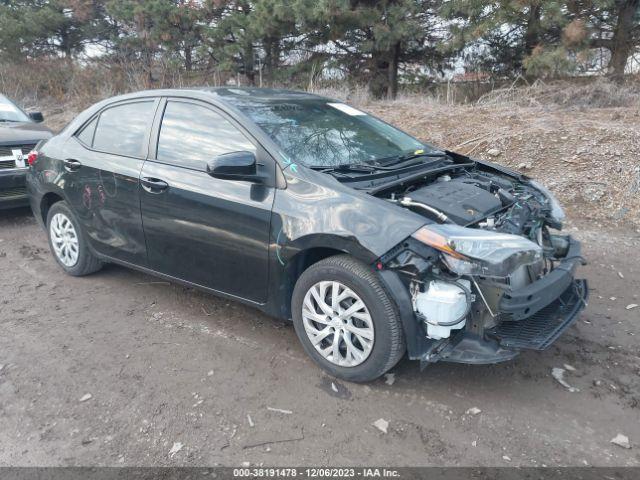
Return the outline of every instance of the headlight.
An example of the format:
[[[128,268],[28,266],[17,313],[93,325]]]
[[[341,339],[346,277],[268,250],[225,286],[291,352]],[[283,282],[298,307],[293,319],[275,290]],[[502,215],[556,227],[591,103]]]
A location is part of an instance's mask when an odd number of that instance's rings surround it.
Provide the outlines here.
[[[550,217],[557,225],[554,226],[561,228],[566,218],[565,213],[559,202],[553,194],[545,187],[534,180],[530,180],[530,185],[542,193],[547,199],[551,208]]]
[[[534,264],[542,260],[542,250],[540,246],[525,238],[514,235],[498,233],[475,229],[466,228],[454,225],[429,225],[422,228],[413,234],[414,238],[442,252],[442,259],[450,270],[460,275],[473,275],[503,277],[507,276],[521,266]]]

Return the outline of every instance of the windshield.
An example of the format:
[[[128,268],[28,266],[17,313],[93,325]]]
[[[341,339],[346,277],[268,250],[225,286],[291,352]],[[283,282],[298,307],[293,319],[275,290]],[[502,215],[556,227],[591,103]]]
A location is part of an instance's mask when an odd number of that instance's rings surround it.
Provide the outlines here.
[[[0,122],[4,121],[9,122],[29,122],[30,120],[28,116],[14,104],[4,96],[0,94]]]
[[[397,156],[425,148],[424,144],[414,138],[374,117],[341,103],[315,99],[313,100],[267,100],[260,102],[236,101],[235,105],[266,132],[292,161],[311,167],[359,164]]]

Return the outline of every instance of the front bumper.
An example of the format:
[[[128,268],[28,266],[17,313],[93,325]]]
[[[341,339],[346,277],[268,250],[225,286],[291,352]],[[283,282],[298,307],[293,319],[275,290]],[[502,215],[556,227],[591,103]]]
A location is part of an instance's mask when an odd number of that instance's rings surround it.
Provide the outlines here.
[[[518,321],[529,318],[558,299],[561,294],[569,289],[574,281],[574,276],[578,266],[584,261],[581,252],[581,243],[569,236],[569,247],[565,257],[552,272],[523,288],[506,293],[501,300],[499,309],[502,315],[502,319],[510,321]]]
[[[542,350],[547,348],[556,340],[573,324],[587,304],[588,296],[588,288],[586,280],[574,280],[564,292],[548,305],[530,317],[517,321],[505,321],[494,327],[479,334],[463,330],[443,344],[431,349],[421,358],[422,362],[432,363],[438,361],[473,364],[494,364],[514,359],[523,349]]]
[[[492,329],[486,331],[487,335],[496,339],[502,347],[516,349],[524,349],[543,350],[547,348],[574,322],[587,303],[588,297],[588,286],[586,280],[574,280],[560,296],[551,303],[527,318],[515,321],[505,321]]]
[[[433,362],[441,360],[458,363],[485,364],[499,363],[514,358],[522,349],[545,350],[572,325],[587,304],[588,296],[588,281],[574,278],[578,265],[584,263],[580,242],[569,237],[569,247],[566,255],[549,274],[522,288],[506,292],[500,301],[498,315],[499,323],[494,328],[472,332],[465,329],[460,331],[441,345],[434,345],[420,358],[424,362]]]
[[[472,313],[464,329],[452,330],[449,338],[438,340],[427,337],[423,324],[414,312],[406,283],[402,282],[399,274],[390,270],[379,272],[388,289],[394,296],[404,327],[409,358],[426,363],[441,361],[475,364],[490,364],[511,360],[524,349],[542,350],[548,348],[577,318],[586,305],[588,298],[588,288],[586,280],[574,279],[577,268],[583,261],[580,243],[568,236],[568,250],[562,260],[558,261],[552,271],[538,280],[524,287],[514,290],[506,290],[497,304],[497,311],[489,312],[496,316],[493,328],[484,328],[484,320],[481,313]],[[475,301],[480,302],[480,294]]]
[[[29,204],[26,188],[26,168],[11,168],[13,169],[0,170],[0,209],[5,209],[26,206]]]

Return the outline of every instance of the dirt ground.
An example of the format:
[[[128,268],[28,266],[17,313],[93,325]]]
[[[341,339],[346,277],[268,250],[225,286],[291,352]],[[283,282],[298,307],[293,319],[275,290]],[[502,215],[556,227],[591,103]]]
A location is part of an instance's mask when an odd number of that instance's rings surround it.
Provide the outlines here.
[[[639,143],[640,119],[637,108],[595,109],[584,111],[532,108],[448,107],[399,101],[370,104],[367,109],[433,143],[508,164],[545,181],[569,207],[571,231],[581,238],[590,264],[581,270],[592,287],[590,305],[573,327],[546,352],[526,352],[511,363],[489,366],[435,364],[420,372],[419,364],[405,360],[394,368],[395,380],[390,386],[382,379],[365,386],[330,379],[305,356],[292,327],[247,307],[112,265],[86,278],[66,277],[50,255],[45,236],[27,210],[0,213],[0,465],[242,465],[369,465],[564,466],[569,465],[640,466],[640,307],[626,309],[640,302]],[[553,367],[564,368],[566,382],[579,391],[569,391],[550,375]],[[620,432],[630,438],[630,450],[609,442]],[[72,113],[63,109],[49,116],[54,128]],[[390,423],[387,435],[371,425],[381,417]]]
[[[364,464],[405,465],[592,465],[615,466],[640,465],[640,393],[639,308],[627,310],[626,305],[640,302],[640,237],[634,233],[581,229],[576,234],[583,239],[591,264],[582,270],[593,286],[590,306],[574,326],[548,351],[524,353],[513,362],[493,366],[433,365],[421,372],[417,363],[404,360],[393,370],[395,381],[391,386],[382,379],[367,385],[348,384],[327,378],[304,354],[291,327],[246,307],[113,265],[85,279],[66,276],[50,256],[45,235],[25,209],[0,216],[0,465],[242,465],[360,465]],[[567,364],[576,369],[565,373],[568,384],[580,390],[572,393],[552,379],[551,369]],[[619,432],[631,438],[631,450],[609,443]],[[390,422],[387,435],[371,425],[380,417]],[[476,415],[466,412],[473,407],[482,410]]]

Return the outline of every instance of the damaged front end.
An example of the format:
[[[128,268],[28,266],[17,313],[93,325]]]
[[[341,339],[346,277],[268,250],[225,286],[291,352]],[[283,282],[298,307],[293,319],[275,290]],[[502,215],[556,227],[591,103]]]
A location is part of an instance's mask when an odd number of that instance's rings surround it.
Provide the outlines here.
[[[402,315],[411,319],[405,322],[409,357],[424,362],[446,361],[475,364],[495,363],[512,359],[523,349],[543,350],[552,344],[572,323],[586,304],[588,293],[586,281],[573,278],[577,267],[584,262],[577,239],[552,231],[562,227],[563,213],[557,202],[549,192],[529,179],[478,166],[470,169],[384,192],[385,199],[424,215],[434,222],[423,227],[382,257],[377,266],[388,286],[405,306],[400,308]]]

